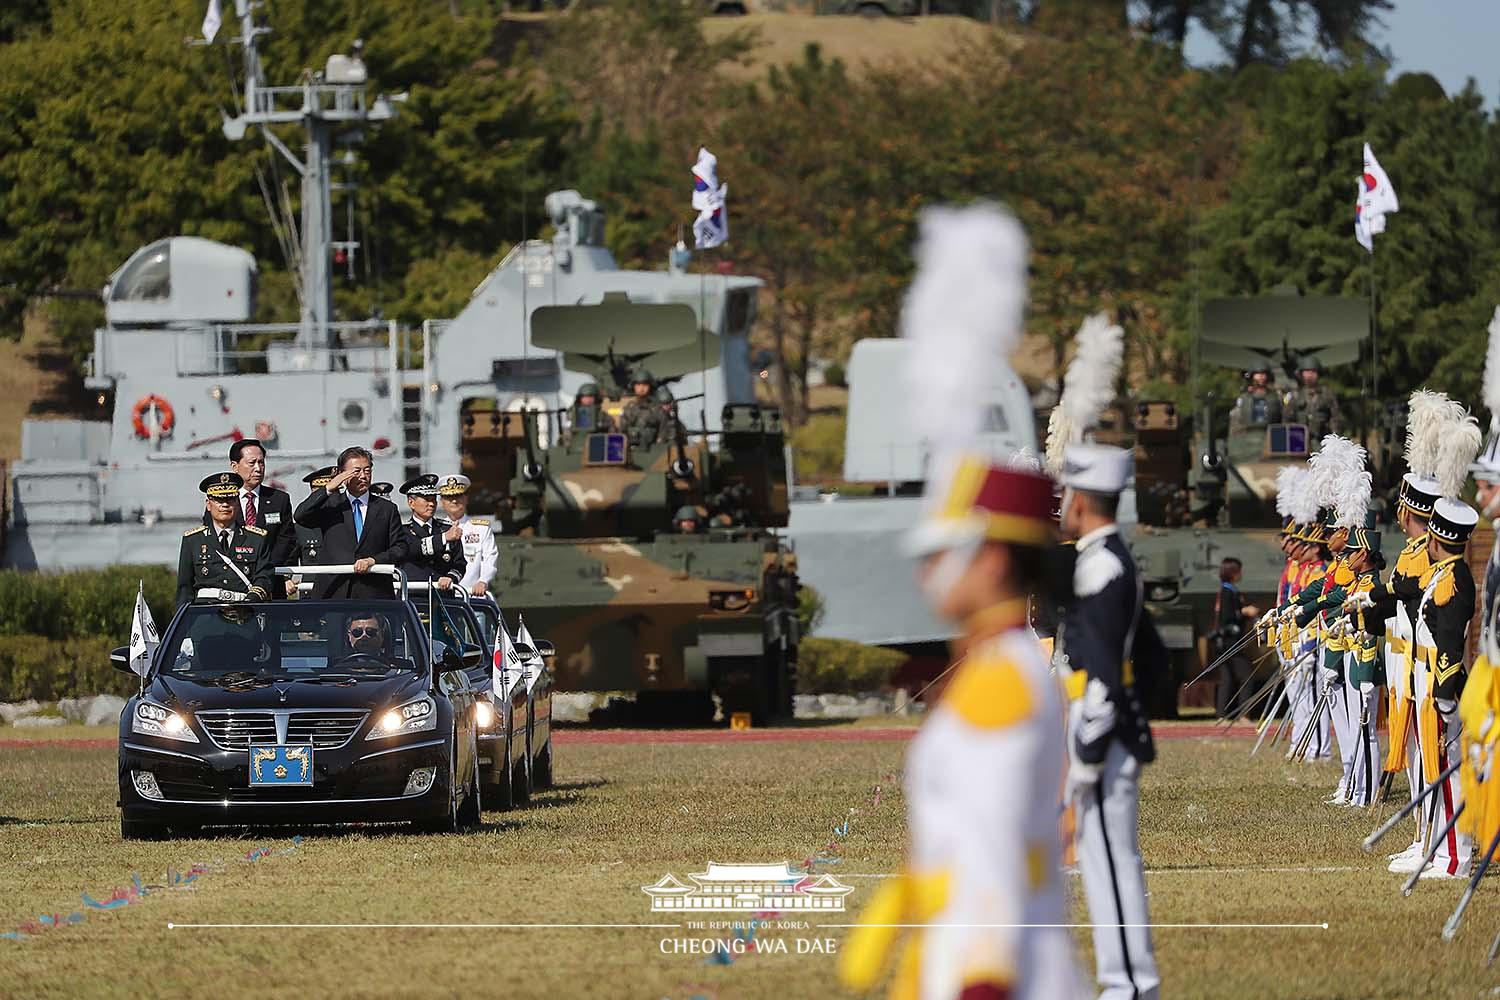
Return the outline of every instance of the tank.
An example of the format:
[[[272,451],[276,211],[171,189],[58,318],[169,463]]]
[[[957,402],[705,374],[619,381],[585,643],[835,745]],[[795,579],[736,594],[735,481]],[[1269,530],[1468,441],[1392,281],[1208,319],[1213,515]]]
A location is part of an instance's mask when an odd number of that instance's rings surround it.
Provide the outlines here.
[[[597,305],[544,306],[532,316],[532,345],[558,354],[565,369],[601,388],[595,404],[508,412],[471,410],[464,420],[465,467],[485,476],[485,497],[501,519],[499,587],[505,602],[557,644],[556,677],[558,690],[635,692],[683,721],[708,711],[716,694],[726,715],[747,711],[757,725],[790,715],[795,682],[798,580],[796,559],[777,535],[788,516],[786,448],[779,410],[750,402],[724,403],[712,428],[701,413],[696,429],[683,420],[678,402],[649,401],[665,413],[661,434],[632,434],[622,425],[632,373],[643,366],[669,389],[718,365],[720,338],[701,330],[692,310],[681,304],[633,303],[625,294],[610,294]],[[694,518],[677,517],[690,507]]]

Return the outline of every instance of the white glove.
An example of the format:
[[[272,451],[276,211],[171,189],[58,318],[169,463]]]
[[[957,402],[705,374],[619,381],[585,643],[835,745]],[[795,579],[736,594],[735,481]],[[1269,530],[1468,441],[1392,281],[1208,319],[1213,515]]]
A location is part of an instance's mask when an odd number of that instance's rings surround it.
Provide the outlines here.
[[[1097,764],[1087,764],[1079,760],[1075,752],[1070,754],[1070,760],[1066,778],[1064,802],[1074,801],[1080,794],[1089,790],[1096,786],[1100,778],[1101,766]]]
[[[1367,608],[1372,607],[1374,603],[1368,592],[1361,591],[1350,595],[1346,598],[1343,606],[1347,609]]]
[[[1359,687],[1359,691],[1362,696],[1367,696],[1374,691],[1375,685],[1371,682],[1368,681],[1360,683]]]
[[[1324,666],[1321,670],[1321,676],[1323,680],[1325,688],[1336,685],[1340,679],[1340,674],[1336,669]]]

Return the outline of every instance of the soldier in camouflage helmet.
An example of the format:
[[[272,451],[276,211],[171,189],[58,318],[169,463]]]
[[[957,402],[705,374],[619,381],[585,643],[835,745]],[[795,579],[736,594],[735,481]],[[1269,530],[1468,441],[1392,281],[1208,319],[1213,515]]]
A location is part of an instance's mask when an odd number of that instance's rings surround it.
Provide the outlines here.
[[[601,395],[599,387],[595,382],[587,382],[580,386],[568,414],[569,420],[569,436],[575,433],[586,434],[596,432],[607,432],[614,429],[612,418],[600,406]]]
[[[1268,362],[1260,361],[1248,371],[1246,385],[1238,397],[1231,412],[1229,426],[1231,434],[1280,422],[1282,418],[1282,404],[1274,383],[1271,366]]]
[[[1310,441],[1319,441],[1327,434],[1339,432],[1341,421],[1338,403],[1336,397],[1331,389],[1320,384],[1322,365],[1315,356],[1304,356],[1298,366],[1298,388],[1290,395],[1285,412],[1286,422],[1307,425]]]
[[[651,373],[643,368],[637,370],[631,378],[632,397],[625,407],[620,419],[620,430],[627,435],[632,447],[644,448],[654,445],[661,435],[664,422],[660,406],[653,396],[655,381]]]
[[[684,505],[679,508],[674,516],[673,522],[678,534],[695,534],[702,531],[702,518],[697,508],[691,505]]]

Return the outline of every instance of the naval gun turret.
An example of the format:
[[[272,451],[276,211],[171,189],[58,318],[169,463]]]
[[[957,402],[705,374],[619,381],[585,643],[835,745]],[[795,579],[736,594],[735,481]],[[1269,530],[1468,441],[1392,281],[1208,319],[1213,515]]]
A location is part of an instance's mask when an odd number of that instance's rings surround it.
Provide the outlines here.
[[[595,399],[555,409],[528,409],[501,417],[486,464],[509,472],[501,516],[499,588],[507,605],[556,642],[559,689],[639,692],[646,701],[673,704],[677,717],[703,714],[718,694],[726,716],[747,711],[758,724],[790,713],[798,644],[796,560],[774,533],[788,523],[786,448],[779,410],[752,402],[725,402],[712,429],[702,415],[693,428],[679,409],[686,397],[663,402],[654,392],[628,398],[629,385],[642,366],[650,367],[658,386],[674,385],[719,363],[720,338],[701,330],[694,311],[681,303],[635,303],[622,293],[609,293],[597,305],[543,306],[532,315],[532,346],[556,352],[565,368],[601,389]]]

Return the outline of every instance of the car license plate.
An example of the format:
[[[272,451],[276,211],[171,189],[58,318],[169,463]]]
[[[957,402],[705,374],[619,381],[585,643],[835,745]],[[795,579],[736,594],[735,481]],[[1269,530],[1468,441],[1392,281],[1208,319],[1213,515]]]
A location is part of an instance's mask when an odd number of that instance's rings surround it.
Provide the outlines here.
[[[313,746],[305,745],[251,745],[250,750],[250,764],[249,785],[254,786],[309,786],[313,784]]]

